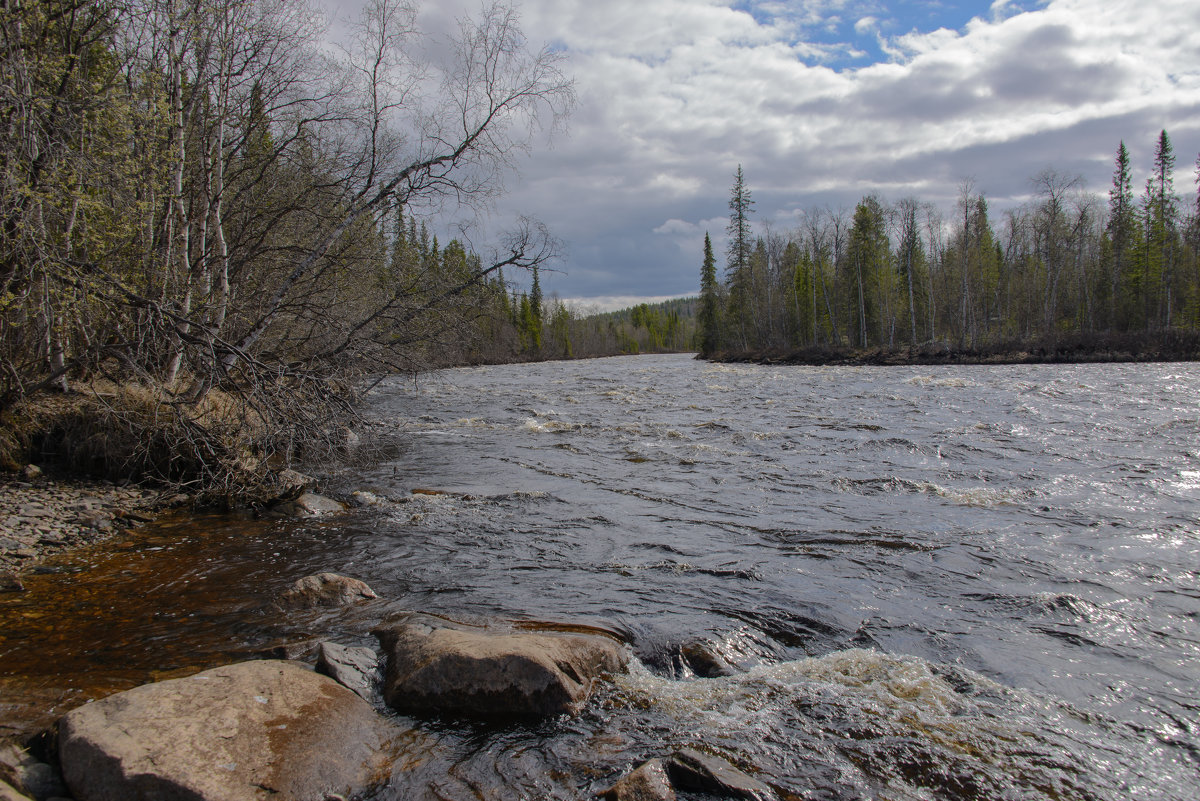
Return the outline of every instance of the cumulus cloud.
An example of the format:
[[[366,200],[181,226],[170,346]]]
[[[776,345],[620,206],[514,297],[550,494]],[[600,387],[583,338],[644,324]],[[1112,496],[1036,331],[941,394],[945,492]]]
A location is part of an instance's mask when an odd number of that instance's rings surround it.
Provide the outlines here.
[[[879,22],[877,18],[873,16],[868,16],[858,19],[854,26],[855,31],[861,34],[871,33],[877,30],[879,26]]]
[[[1157,131],[1170,131],[1182,166],[1191,164],[1200,140],[1200,4],[1153,0],[996,0],[973,19],[907,18],[876,0],[817,0],[805,3],[699,0],[523,0],[523,24],[532,42],[552,42],[568,56],[581,102],[568,136],[525,162],[502,207],[540,216],[570,247],[570,258],[553,281],[563,295],[678,295],[696,291],[704,229],[724,216],[733,172],[740,163],[757,202],[756,218],[785,224],[790,211],[821,205],[851,206],[867,191],[951,203],[963,178],[971,175],[997,211],[1028,192],[1030,177],[1047,166],[1082,175],[1094,190],[1105,191],[1117,142],[1124,138],[1139,169],[1147,172]],[[425,9],[421,20],[429,25],[475,9],[472,0],[444,0]],[[1182,168],[1175,185],[1190,192],[1191,170]]]

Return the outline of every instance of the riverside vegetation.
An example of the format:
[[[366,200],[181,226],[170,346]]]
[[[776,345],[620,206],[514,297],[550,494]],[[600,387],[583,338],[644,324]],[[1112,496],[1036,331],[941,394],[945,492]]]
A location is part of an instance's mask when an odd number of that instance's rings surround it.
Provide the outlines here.
[[[7,91],[0,112],[0,425],[0,467],[12,469],[33,458],[80,472],[171,483],[218,501],[270,493],[279,467],[335,448],[346,436],[339,422],[352,412],[357,380],[367,373],[412,371],[449,362],[497,359],[537,332],[496,322],[486,311],[510,301],[503,272],[534,271],[556,254],[557,244],[536,220],[519,220],[485,249],[457,239],[440,245],[415,218],[485,208],[515,160],[544,133],[551,134],[574,103],[573,86],[553,52],[529,47],[512,8],[494,3],[462,23],[450,47],[432,47],[415,29],[416,7],[392,0],[369,3],[343,50],[330,49],[308,4],[267,0],[230,2],[51,0],[6,5],[0,15],[0,76]],[[538,295],[516,306],[541,313]]]

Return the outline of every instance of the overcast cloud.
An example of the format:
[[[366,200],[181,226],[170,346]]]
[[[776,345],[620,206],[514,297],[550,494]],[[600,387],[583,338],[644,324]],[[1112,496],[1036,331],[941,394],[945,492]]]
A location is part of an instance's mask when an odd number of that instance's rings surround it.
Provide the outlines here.
[[[495,217],[525,213],[542,219],[569,248],[560,272],[544,279],[545,288],[569,299],[661,297],[697,293],[704,232],[723,242],[731,177],[740,163],[756,202],[755,221],[789,229],[804,209],[820,206],[851,208],[868,191],[891,201],[909,195],[950,206],[962,181],[970,176],[996,212],[1017,204],[1031,191],[1030,177],[1047,167],[1083,176],[1090,190],[1106,193],[1117,143],[1124,138],[1134,160],[1136,189],[1148,173],[1158,131],[1168,130],[1177,154],[1176,189],[1189,197],[1195,192],[1193,169],[1200,146],[1200,3],[1175,0],[1053,0],[1046,2],[951,3],[921,0],[815,0],[811,2],[724,2],[705,0],[522,0],[523,27],[533,44],[547,43],[566,54],[581,101],[566,134],[522,163]],[[432,31],[479,6],[465,0],[443,0],[422,10],[421,26]]]

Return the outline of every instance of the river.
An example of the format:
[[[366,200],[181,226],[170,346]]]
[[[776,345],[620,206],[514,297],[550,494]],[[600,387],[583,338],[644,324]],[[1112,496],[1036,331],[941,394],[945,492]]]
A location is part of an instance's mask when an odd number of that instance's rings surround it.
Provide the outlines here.
[[[32,721],[104,692],[260,651],[273,642],[315,634],[368,645],[370,626],[390,611],[412,609],[466,618],[530,619],[601,627],[626,640],[639,660],[575,719],[504,729],[423,721],[400,745],[400,768],[378,799],[585,798],[640,761],[686,745],[722,755],[791,797],[806,799],[1195,799],[1200,793],[1200,373],[1192,364],[958,367],[822,368],[711,365],[679,355],[450,370],[418,379],[387,379],[373,391],[369,415],[403,430],[405,444],[385,461],[337,469],[334,486],[371,491],[381,502],[330,522],[301,523],[213,518],[163,520],[137,536],[52,563],[58,573],[31,577],[27,594],[0,602],[0,690],[21,701],[0,706],[0,715]],[[297,577],[326,568],[362,578],[387,600],[351,615],[280,619],[265,601]]]

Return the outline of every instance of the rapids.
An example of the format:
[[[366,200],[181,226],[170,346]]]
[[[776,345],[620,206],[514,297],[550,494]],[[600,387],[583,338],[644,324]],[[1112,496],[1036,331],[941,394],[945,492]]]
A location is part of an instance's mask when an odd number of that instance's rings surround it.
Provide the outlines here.
[[[57,561],[20,596],[0,597],[0,713],[13,729],[43,724],[68,705],[139,682],[256,653],[277,641],[329,635],[348,644],[370,644],[369,627],[392,610],[412,609],[462,617],[532,619],[601,627],[625,639],[639,658],[633,671],[607,687],[578,719],[502,729],[422,720],[398,744],[398,769],[379,799],[586,798],[642,760],[686,745],[722,755],[788,797],[807,799],[1195,799],[1200,793],[1200,375],[1194,365],[824,368],[711,365],[679,355],[450,370],[378,385],[368,411],[379,429],[401,429],[405,445],[384,463],[339,467],[329,479],[341,491],[366,490],[371,504],[335,520],[304,523],[223,518],[169,519],[143,529],[137,542],[112,544]],[[266,601],[295,578],[327,568],[364,579],[385,599],[345,615],[311,614],[280,619]]]

